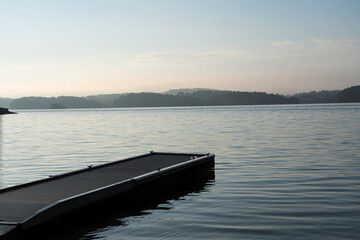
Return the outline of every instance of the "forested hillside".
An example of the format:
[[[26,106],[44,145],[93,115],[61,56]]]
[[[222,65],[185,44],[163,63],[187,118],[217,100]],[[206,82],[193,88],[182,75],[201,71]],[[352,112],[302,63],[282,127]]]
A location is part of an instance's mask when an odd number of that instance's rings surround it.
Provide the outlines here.
[[[268,104],[294,104],[299,102],[296,98],[289,98],[279,95],[255,92],[244,92],[222,91],[212,91],[208,90],[206,91],[198,91],[191,93],[186,93],[180,92],[176,95],[149,93],[132,93],[127,95],[121,96],[114,101],[114,107],[155,107],[178,106],[194,106],[217,105],[245,105]]]
[[[77,108],[100,108],[123,107],[160,107],[183,106],[196,106],[239,105],[254,105],[277,104],[288,104],[331,103],[360,102],[360,86],[353,86],[343,90],[327,91],[314,91],[306,93],[301,93],[286,97],[286,96],[275,94],[270,94],[263,92],[250,92],[228,91],[201,89],[178,89],[170,90],[165,93],[153,93],[147,92],[137,93],[107,94],[95,95],[84,97],[60,96],[62,97],[25,97],[17,99],[0,98],[0,107],[15,109],[54,109]]]
[[[104,106],[94,101],[79,97],[62,96],[60,97],[54,97],[50,98],[40,97],[27,97],[16,99],[9,106],[13,109],[35,109],[68,108],[98,108]]]
[[[338,93],[335,98],[336,98],[336,102],[343,103],[360,102],[360,85],[358,86],[354,86],[343,90]]]
[[[299,93],[294,95],[298,100],[299,98],[299,103],[305,103],[303,104],[310,103],[332,103],[336,102],[335,97],[340,91],[338,90],[331,91],[327,91],[323,90],[325,91],[315,91],[304,93]]]

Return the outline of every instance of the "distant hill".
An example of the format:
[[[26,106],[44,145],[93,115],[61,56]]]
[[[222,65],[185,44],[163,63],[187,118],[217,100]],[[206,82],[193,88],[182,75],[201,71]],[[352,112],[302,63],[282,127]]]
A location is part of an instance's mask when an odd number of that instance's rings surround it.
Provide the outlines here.
[[[16,99],[9,106],[13,109],[35,109],[68,108],[100,108],[104,106],[94,101],[86,99],[81,97],[62,96],[60,97],[55,97],[50,98],[42,97],[27,97]]]
[[[294,95],[295,98],[299,99],[299,103],[303,104],[310,103],[339,103],[356,102],[360,102],[360,85],[358,86],[354,86],[347,88],[343,90],[323,91],[314,91],[306,93],[299,93]]]
[[[122,107],[159,107],[182,106],[239,105],[276,104],[288,104],[325,103],[360,102],[360,86],[353,86],[343,90],[327,91],[314,91],[306,93],[299,93],[292,96],[286,96],[275,94],[270,94],[263,92],[251,92],[229,91],[202,89],[191,89],[187,88],[181,89],[173,89],[163,93],[152,93],[148,92],[138,93],[112,94],[105,94],[82,97],[63,96],[59,97],[27,97],[16,99],[0,98],[0,106],[5,108],[16,109],[54,109],[77,108],[99,108]]]
[[[217,105],[244,105],[267,104],[293,104],[299,101],[295,98],[289,98],[279,95],[256,92],[243,92],[221,91],[212,91],[209,90],[205,91],[197,91],[190,93],[186,93],[180,92],[176,95],[151,93],[133,93],[126,95],[120,97],[114,101],[114,107],[159,107],[182,106],[194,106]]]
[[[117,107],[160,107],[181,106],[193,106],[206,105],[206,103],[199,99],[186,96],[174,95],[167,94],[149,93],[132,93],[125,95],[121,96],[114,101],[114,106]]]
[[[299,99],[299,103],[303,104],[312,103],[332,103],[336,102],[335,96],[341,91],[339,90],[329,91],[323,90],[325,91],[315,91],[304,93],[299,93],[294,95],[295,98]]]
[[[102,94],[100,95],[94,95],[85,97],[86,99],[94,101],[104,106],[105,107],[114,107],[113,103],[115,102],[113,101],[121,96],[126,95],[127,94]]]
[[[337,94],[335,97],[336,102],[343,103],[349,103],[356,102],[360,102],[360,84],[359,86],[355,86],[347,88],[337,93]]]
[[[184,95],[200,99],[207,102],[207,105],[248,105],[271,104],[294,104],[298,103],[298,99],[291,97],[286,97],[282,95],[274,94],[270,94],[263,92],[250,92],[228,91],[199,91],[189,94]]]
[[[200,91],[218,91],[218,90],[203,88],[182,88],[180,89],[172,89],[162,93],[163,94],[176,95],[180,93],[182,93],[186,94],[195,92]]]
[[[0,106],[5,108],[9,108],[11,103],[14,99],[6,98],[0,98]]]

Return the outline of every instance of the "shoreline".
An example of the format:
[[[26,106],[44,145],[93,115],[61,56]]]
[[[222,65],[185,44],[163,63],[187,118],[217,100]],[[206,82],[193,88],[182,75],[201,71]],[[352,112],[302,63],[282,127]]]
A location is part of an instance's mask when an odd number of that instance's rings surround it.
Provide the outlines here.
[[[17,114],[14,112],[9,111],[7,108],[0,108],[0,115],[11,114]]]

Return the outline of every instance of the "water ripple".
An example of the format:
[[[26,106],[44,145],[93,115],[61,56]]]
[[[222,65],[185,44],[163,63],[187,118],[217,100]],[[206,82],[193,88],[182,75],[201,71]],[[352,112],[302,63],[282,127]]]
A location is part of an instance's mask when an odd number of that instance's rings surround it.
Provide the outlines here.
[[[18,115],[0,116],[0,186],[5,187],[85,167],[145,153],[151,150],[177,152],[212,152],[216,154],[215,180],[208,181],[200,191],[194,191],[128,215],[116,213],[95,226],[88,226],[69,232],[62,238],[51,235],[50,239],[237,239],[357,239],[360,235],[360,148],[360,104],[329,104],[323,105],[243,106],[123,109],[97,109],[22,111]]]

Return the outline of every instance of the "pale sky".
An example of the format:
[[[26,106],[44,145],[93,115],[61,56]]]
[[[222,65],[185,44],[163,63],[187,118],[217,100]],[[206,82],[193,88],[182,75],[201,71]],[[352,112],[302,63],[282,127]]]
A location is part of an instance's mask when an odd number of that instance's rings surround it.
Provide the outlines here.
[[[16,98],[26,96],[58,96],[62,95],[83,96],[98,94],[147,91],[158,92],[176,88],[206,88],[243,91],[264,91],[270,93],[290,94],[315,90],[328,90],[341,89],[360,84],[360,0],[58,0],[0,0],[0,97]]]

